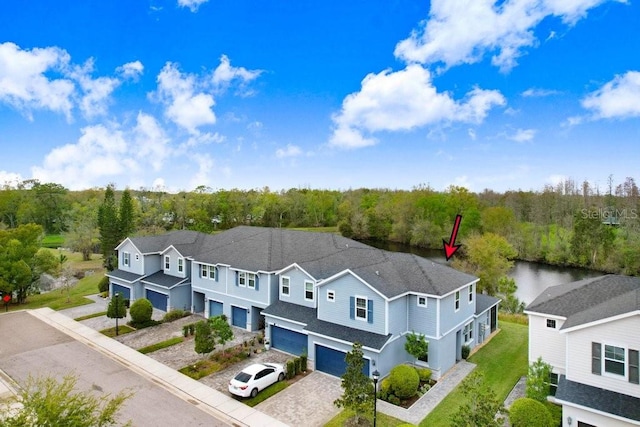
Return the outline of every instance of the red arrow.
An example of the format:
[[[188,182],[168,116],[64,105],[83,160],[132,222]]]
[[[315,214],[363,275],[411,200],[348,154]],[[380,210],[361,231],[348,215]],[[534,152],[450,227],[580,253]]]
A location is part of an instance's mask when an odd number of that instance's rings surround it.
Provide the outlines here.
[[[451,235],[450,241],[446,242],[443,238],[443,245],[445,253],[446,258],[447,262],[454,254],[458,250],[461,245],[456,245],[455,242],[460,224],[462,217],[459,213],[455,219],[455,221]]]

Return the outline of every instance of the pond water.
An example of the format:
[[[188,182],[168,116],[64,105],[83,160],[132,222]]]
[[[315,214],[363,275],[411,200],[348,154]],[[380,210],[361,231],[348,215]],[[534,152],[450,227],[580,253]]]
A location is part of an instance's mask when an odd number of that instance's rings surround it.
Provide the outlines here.
[[[604,273],[591,270],[577,268],[553,266],[534,262],[522,261],[516,261],[514,266],[508,275],[514,279],[518,288],[516,294],[517,298],[527,304],[531,302],[548,287],[571,282],[587,278],[602,276]],[[429,259],[437,263],[447,264],[444,254],[442,250],[428,249],[421,248],[390,242],[383,242],[365,241],[365,243],[378,248],[390,251],[412,253]]]

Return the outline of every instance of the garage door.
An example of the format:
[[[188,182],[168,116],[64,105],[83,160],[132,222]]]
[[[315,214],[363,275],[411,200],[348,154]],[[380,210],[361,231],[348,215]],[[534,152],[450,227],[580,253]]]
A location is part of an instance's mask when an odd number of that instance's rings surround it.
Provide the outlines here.
[[[304,352],[307,352],[307,335],[287,329],[275,326],[271,326],[271,345],[275,348],[296,355],[300,355]]]
[[[210,317],[214,317],[219,316],[223,314],[223,304],[224,303],[211,300],[210,299],[209,316]]]
[[[232,325],[242,328],[246,328],[247,322],[247,313],[245,308],[238,307],[232,306]]]
[[[338,350],[319,345],[315,345],[315,351],[316,360],[315,363],[315,369],[335,376],[340,377],[345,373],[347,365],[345,359],[346,353]],[[364,358],[363,359],[364,363],[363,372],[366,376],[369,376],[369,360]]]
[[[124,298],[125,299],[130,299],[131,293],[130,288],[120,285],[116,284],[112,284],[112,296],[116,294],[116,293],[120,293]]]
[[[152,304],[154,308],[164,311],[167,311],[168,296],[164,294],[154,291],[150,290],[146,290],[146,297]]]

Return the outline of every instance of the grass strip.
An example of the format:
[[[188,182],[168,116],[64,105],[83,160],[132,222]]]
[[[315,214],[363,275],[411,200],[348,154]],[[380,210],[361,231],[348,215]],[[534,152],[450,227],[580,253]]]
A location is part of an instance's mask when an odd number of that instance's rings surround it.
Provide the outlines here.
[[[117,335],[123,335],[134,331],[136,330],[126,325],[119,325],[118,330],[119,334]],[[116,327],[109,328],[99,331],[103,334],[107,336],[112,338],[116,336],[116,329]]]
[[[165,348],[178,344],[184,341],[184,337],[174,337],[167,340],[151,345],[138,349],[139,353],[146,354]]]
[[[243,399],[242,402],[248,406],[253,407],[288,387],[289,384],[285,381],[281,381],[275,383],[258,393],[258,395],[254,398]]]
[[[402,425],[411,425],[406,423],[406,422],[380,412],[378,412],[376,416],[376,425],[380,427],[396,427]],[[326,424],[325,423],[324,427],[341,427],[345,425],[354,416],[354,412],[350,410],[343,410]],[[372,425],[373,416],[371,415],[363,417],[369,420],[370,425]]]
[[[100,312],[89,314],[75,318],[74,320],[77,321],[81,321],[97,317],[105,316],[108,313],[105,311],[101,312]]]

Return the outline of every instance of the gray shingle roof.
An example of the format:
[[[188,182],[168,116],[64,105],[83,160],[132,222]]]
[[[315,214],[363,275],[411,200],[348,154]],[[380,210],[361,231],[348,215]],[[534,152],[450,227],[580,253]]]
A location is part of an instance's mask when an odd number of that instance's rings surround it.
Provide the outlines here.
[[[599,277],[586,279],[566,284],[549,287],[532,302],[526,309],[531,312],[561,316],[567,319],[561,328],[564,329],[634,311],[640,310],[640,278],[636,277],[617,275],[607,275]]]
[[[476,307],[475,314],[477,315],[481,314],[493,306],[499,303],[500,299],[495,297],[483,294],[476,293]]]
[[[555,397],[561,400],[590,408],[636,421],[640,421],[640,398],[635,397],[567,380],[565,376],[561,375],[559,379],[557,391]]]
[[[261,314],[284,318],[307,325],[308,323],[316,318],[316,310],[312,308],[290,303],[284,302],[279,300],[262,310]]]
[[[167,275],[163,271],[159,271],[143,279],[142,282],[160,286],[170,288],[182,282],[184,282],[188,279]]]
[[[110,272],[107,272],[106,276],[116,278],[132,283],[138,280],[144,276],[142,275],[137,274],[129,272],[128,272],[121,270],[117,269]]]
[[[169,232],[163,235],[153,236],[131,237],[130,239],[135,246],[143,253],[153,253],[162,251],[173,245],[182,255],[187,256],[193,255],[203,243],[209,235],[193,231],[183,230]]]

